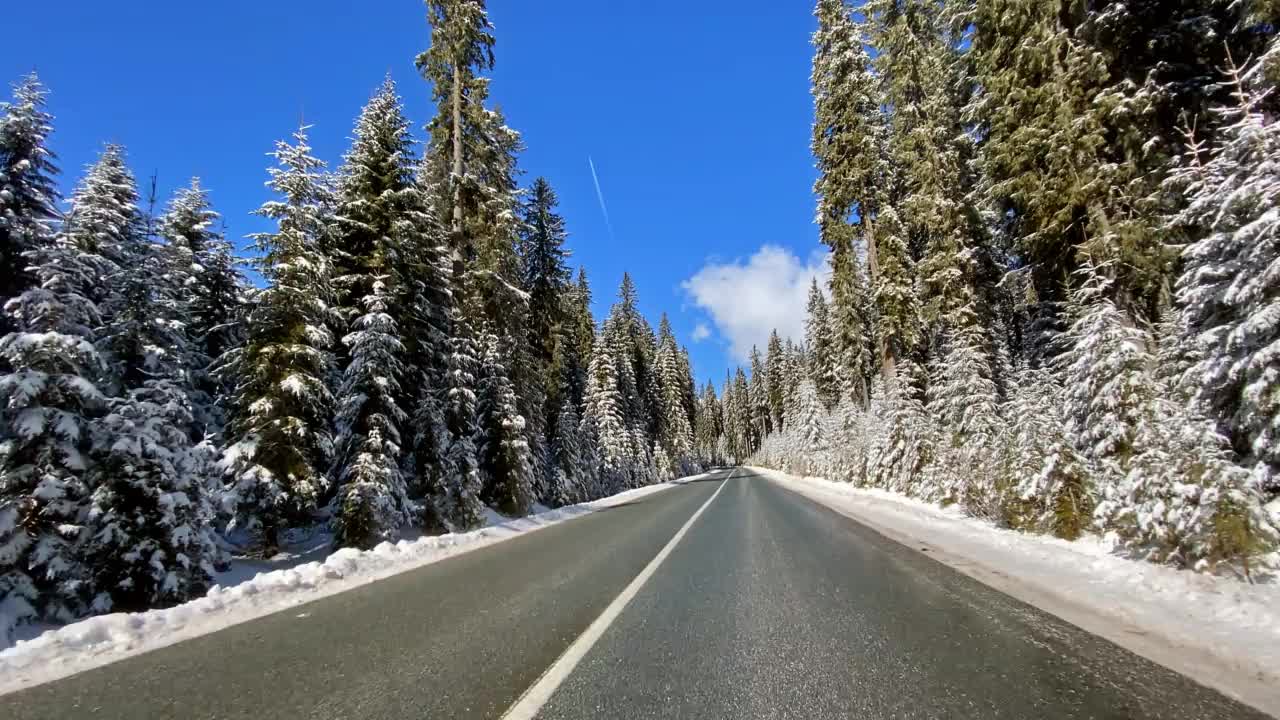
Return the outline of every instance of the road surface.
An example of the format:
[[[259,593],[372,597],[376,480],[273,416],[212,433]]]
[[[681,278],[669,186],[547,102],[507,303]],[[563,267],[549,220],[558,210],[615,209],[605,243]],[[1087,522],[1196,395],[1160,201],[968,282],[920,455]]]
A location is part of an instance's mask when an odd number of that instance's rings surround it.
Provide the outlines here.
[[[230,718],[538,718],[558,720],[625,718],[765,719],[984,718],[1248,719],[1266,716],[966,577],[845,517],[741,469],[730,471],[461,555],[366,586],[45,685],[0,697],[0,716],[14,720],[55,719]]]

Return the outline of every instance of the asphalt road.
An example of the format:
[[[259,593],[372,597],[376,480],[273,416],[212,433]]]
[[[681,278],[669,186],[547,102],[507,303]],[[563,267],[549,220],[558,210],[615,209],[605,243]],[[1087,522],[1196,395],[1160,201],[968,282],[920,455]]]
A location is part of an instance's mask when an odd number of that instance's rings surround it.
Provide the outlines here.
[[[1221,695],[987,587],[819,505],[739,469],[726,483],[727,472],[424,567],[383,581],[39,687],[0,697],[0,718],[93,718],[500,718],[571,647],[631,585],[634,595],[595,639],[576,666],[559,678],[537,718],[568,720],[619,718],[1193,718],[1201,720],[1266,717]],[[633,580],[647,568],[652,574],[635,590]],[[687,532],[673,547],[668,544],[687,524]]]

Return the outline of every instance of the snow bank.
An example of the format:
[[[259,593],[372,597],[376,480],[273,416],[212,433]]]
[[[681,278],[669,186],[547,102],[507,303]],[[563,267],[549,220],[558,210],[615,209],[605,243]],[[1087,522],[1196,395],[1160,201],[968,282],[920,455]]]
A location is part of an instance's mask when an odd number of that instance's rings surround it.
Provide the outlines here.
[[[1189,572],[1118,556],[1104,539],[1095,537],[1072,541],[999,529],[951,508],[940,507],[883,490],[861,488],[817,478],[799,478],[763,468],[751,468],[777,484],[849,516],[908,546],[928,549],[929,555],[1002,591],[1271,714],[1280,716],[1280,586],[1273,581],[1252,585],[1236,579]]]
[[[324,559],[259,574],[234,586],[215,586],[203,597],[172,608],[135,613],[118,613],[94,617],[45,632],[32,639],[19,642],[0,653],[0,694],[56,679],[293,607],[494,543],[701,478],[706,474],[624,492],[604,499],[557,509],[513,520],[491,512],[488,527],[469,532],[383,543],[368,551],[341,549]]]

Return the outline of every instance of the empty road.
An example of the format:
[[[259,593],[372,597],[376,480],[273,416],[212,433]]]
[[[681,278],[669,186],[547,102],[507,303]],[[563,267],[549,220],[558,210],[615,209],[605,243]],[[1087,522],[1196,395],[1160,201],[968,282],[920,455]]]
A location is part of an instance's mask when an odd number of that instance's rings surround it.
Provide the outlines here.
[[[39,687],[0,697],[0,716],[11,719],[270,718],[538,718],[566,720],[621,718],[769,719],[982,718],[1248,719],[1266,716],[985,586],[817,504],[738,468],[455,557],[360,588]]]

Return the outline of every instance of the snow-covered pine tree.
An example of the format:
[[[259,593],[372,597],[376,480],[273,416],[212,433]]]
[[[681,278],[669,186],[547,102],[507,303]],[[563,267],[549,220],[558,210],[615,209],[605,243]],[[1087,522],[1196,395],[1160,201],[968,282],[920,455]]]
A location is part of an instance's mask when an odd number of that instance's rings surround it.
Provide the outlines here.
[[[766,381],[766,392],[771,424],[776,431],[781,431],[784,424],[785,366],[787,359],[784,354],[783,345],[775,328],[771,334],[766,349],[765,363]]]
[[[752,436],[751,450],[754,451],[768,434],[773,430],[770,414],[767,381],[767,373],[763,359],[757,347],[753,346],[750,355],[750,376],[748,390],[748,395],[750,406],[750,424]]]
[[[562,387],[561,371],[556,358],[564,359],[565,325],[569,308],[566,296],[570,287],[571,275],[566,262],[568,254],[563,245],[567,236],[563,219],[556,210],[558,199],[549,182],[543,177],[534,181],[522,206],[521,251],[523,288],[529,293],[526,333],[532,372],[530,380],[539,384],[538,392],[543,396],[542,416],[549,428],[559,428],[557,414],[562,404],[558,395]],[[545,493],[549,491],[554,479],[556,463],[551,456],[534,463],[545,473],[536,484]],[[546,503],[553,499],[547,496],[540,498]]]
[[[455,310],[449,344],[449,357],[441,401],[448,437],[440,473],[441,485],[435,503],[442,517],[456,530],[470,529],[480,524],[483,518],[482,487],[475,442],[478,432],[476,391],[480,364],[478,347],[470,325],[462,312]]]
[[[836,353],[831,332],[828,306],[815,277],[810,287],[807,306],[805,343],[808,350],[808,374],[813,381],[820,400],[828,408],[833,407],[839,397],[839,382],[836,363]]]
[[[981,327],[971,323],[951,331],[946,341],[946,351],[935,367],[930,387],[927,409],[938,423],[943,433],[937,455],[937,466],[933,474],[939,486],[926,489],[923,494],[946,503],[959,503],[971,514],[1008,525],[1004,512],[1009,488],[991,460],[998,447],[998,434],[1001,423],[996,386],[991,377],[991,366],[985,350],[986,340]]]
[[[444,455],[449,445],[449,433],[444,411],[453,316],[457,307],[453,292],[447,232],[436,213],[431,198],[435,195],[424,167],[420,166],[416,180],[417,197],[406,196],[406,206],[397,223],[404,245],[397,273],[402,294],[401,305],[407,309],[400,321],[405,352],[404,406],[413,420],[406,432],[404,469],[411,499],[417,501],[422,508],[421,525],[429,532],[447,531],[447,521],[439,507],[445,496]]]
[[[277,141],[273,154],[279,166],[270,169],[268,187],[280,197],[265,203],[256,213],[275,222],[277,230],[250,236],[261,254],[257,268],[268,281],[249,311],[247,343],[229,353],[221,364],[228,381],[234,378],[236,392],[231,396],[223,466],[228,483],[225,507],[237,516],[232,525],[259,533],[263,552],[274,555],[282,526],[311,510],[328,485],[326,475],[333,458],[332,420],[335,404],[329,383],[333,373],[333,293],[325,248],[332,200],[323,162],[311,155],[306,126],[294,132],[293,143]]]
[[[1235,90],[1235,104],[1219,109],[1223,130],[1216,147],[1209,151],[1193,138],[1187,163],[1170,181],[1186,193],[1190,203],[1176,221],[1200,229],[1201,237],[1184,250],[1185,268],[1177,284],[1185,351],[1196,360],[1186,374],[1187,386],[1197,388],[1197,401],[1231,439],[1237,451],[1257,467],[1258,480],[1272,494],[1280,491],[1280,372],[1280,319],[1274,309],[1280,282],[1270,270],[1280,258],[1280,223],[1275,219],[1280,202],[1280,166],[1274,161],[1280,148],[1280,127],[1261,105],[1270,87],[1257,64],[1247,69],[1233,69],[1229,79]]]
[[[743,368],[737,367],[732,383],[733,401],[732,426],[733,434],[731,440],[736,465],[744,462],[754,451],[756,445],[753,421],[754,415],[749,381]]]
[[[684,404],[684,397],[688,381],[681,354],[668,319],[664,312],[660,323],[659,338],[655,367],[659,391],[659,432],[656,441],[667,464],[658,463],[658,468],[663,480],[671,479],[693,469],[693,435]]]
[[[549,500],[552,507],[559,507],[588,500],[589,478],[585,465],[584,444],[581,427],[581,420],[576,406],[573,402],[565,382],[557,394],[561,399],[556,415],[556,426],[550,441],[554,466]]]
[[[934,461],[937,448],[937,430],[935,422],[926,409],[919,390],[921,369],[911,361],[898,364],[894,377],[885,385],[881,416],[883,427],[876,438],[878,444],[871,449],[867,472],[870,482],[875,486],[910,495],[920,494],[929,488],[922,486],[921,475]]]
[[[336,190],[335,223],[330,261],[333,268],[338,308],[348,323],[368,312],[365,303],[378,279],[398,273],[390,289],[397,293],[403,291],[398,274],[411,236],[419,230],[417,213],[421,213],[421,191],[415,173],[414,142],[394,83],[388,76],[362,110],[356,122],[351,145],[338,172],[338,186]],[[400,294],[390,298],[392,314],[401,317]],[[340,359],[345,364],[345,351]]]
[[[1094,502],[1092,469],[1076,449],[1068,432],[1064,408],[1064,391],[1055,374],[1044,368],[1027,368],[1017,375],[1013,391],[1004,411],[1005,419],[999,467],[1013,491],[1007,518],[1013,527],[1048,532],[1060,538],[1074,540],[1086,531],[1092,523]]]
[[[695,427],[695,439],[698,456],[704,465],[717,465],[723,462],[720,451],[724,430],[724,420],[721,400],[717,395],[714,384],[708,381],[698,399]]]
[[[464,237],[465,207],[472,202],[471,196],[477,183],[474,153],[485,151],[476,141],[483,142],[485,115],[483,102],[487,94],[488,82],[478,74],[492,69],[494,64],[493,46],[495,42],[483,0],[429,0],[428,19],[432,29],[430,48],[417,56],[415,63],[419,71],[432,85],[437,114],[428,127],[434,152],[430,154],[440,160],[436,179],[448,179],[447,185],[440,186],[442,215],[448,218],[451,230],[451,243],[459,261],[469,257],[473,253]]]
[[[1068,334],[1070,349],[1060,357],[1070,431],[1080,451],[1098,466],[1101,475],[1099,493],[1106,498],[1116,482],[1128,473],[1130,461],[1137,451],[1136,436],[1153,393],[1151,370],[1154,362],[1151,336],[1120,309],[1108,294],[1110,281],[1090,264],[1081,269],[1086,278],[1072,296],[1073,323]]]
[[[838,364],[844,366],[842,384],[865,404],[868,396],[867,379],[870,375],[872,326],[867,299],[867,278],[860,268],[856,245],[864,246],[872,286],[880,282],[880,244],[877,221],[884,194],[886,125],[882,114],[882,90],[868,50],[868,17],[866,7],[858,7],[861,17],[856,18],[847,0],[818,0],[814,11],[819,26],[811,41],[815,49],[810,85],[815,102],[812,148],[820,171],[814,189],[818,197],[817,219],[824,244],[832,249],[832,281],[831,336]],[[896,347],[882,347],[882,371],[891,373]],[[821,396],[831,405],[836,400],[820,378],[815,378]]]
[[[159,221],[158,229],[170,256],[170,272],[184,291],[177,300],[190,343],[187,364],[193,391],[193,439],[219,435],[225,422],[223,409],[233,384],[230,378],[219,379],[211,370],[214,362],[244,342],[242,310],[245,281],[237,267],[230,243],[217,227],[221,217],[211,208],[208,191],[202,187],[198,178],[193,178],[189,186],[178,190]]]
[[[793,421],[787,428],[787,433],[796,439],[797,444],[793,452],[798,456],[803,457],[821,454],[825,447],[824,411],[818,399],[816,388],[812,380],[805,378],[798,385],[792,413]]]
[[[503,362],[504,355],[497,335],[488,332],[484,338],[478,389],[478,414],[480,429],[479,467],[484,483],[483,500],[510,517],[527,515],[535,500],[533,472],[525,428],[525,418],[518,412],[516,394]]]
[[[901,282],[887,271],[902,272],[906,267],[898,255],[903,248],[921,255],[917,275],[917,295],[921,296],[930,341],[942,329],[942,319],[967,302],[964,284],[950,283],[958,269],[949,266],[973,245],[962,163],[960,111],[952,84],[958,39],[951,30],[945,5],[929,0],[869,0],[861,9],[869,20],[869,38],[877,53],[874,64],[880,79],[884,105],[890,109],[886,152],[891,173],[881,183],[891,190],[878,216],[877,242],[886,252],[876,255],[881,268],[880,280]],[[895,334],[901,335],[904,308],[886,298],[877,298],[882,323],[887,323]],[[893,344],[904,344],[908,337],[896,337]]]
[[[84,613],[92,590],[80,548],[91,490],[88,475],[92,467],[89,454],[93,425],[105,411],[106,397],[99,384],[109,368],[95,343],[100,317],[94,297],[100,289],[102,273],[110,264],[99,252],[98,237],[110,238],[124,219],[108,178],[114,174],[117,153],[105,153],[73,193],[69,221],[54,239],[23,251],[29,267],[33,267],[37,283],[4,307],[16,330],[0,340],[0,354],[7,366],[0,378],[0,584],[4,596],[2,616],[13,622],[36,617],[67,621]]]
[[[1274,548],[1280,535],[1260,500],[1259,488],[1247,469],[1237,464],[1226,439],[1195,409],[1170,398],[1173,394],[1167,386],[1151,398],[1134,438],[1136,453],[1129,464],[1127,474],[1107,493],[1097,507],[1096,516],[1103,527],[1116,533],[1134,552],[1151,560],[1211,571],[1220,564],[1239,567],[1248,575],[1252,558]]]
[[[395,291],[387,286],[385,278],[376,277],[364,301],[366,312],[352,323],[353,331],[342,339],[349,349],[349,360],[338,395],[336,444],[338,452],[333,475],[337,489],[334,546],[367,548],[392,537],[414,514],[400,467],[401,429],[409,418],[398,403],[405,369],[401,360],[404,348],[396,321],[389,313]]]
[[[632,454],[625,416],[625,401],[620,386],[618,366],[613,344],[608,339],[617,334],[616,324],[612,317],[601,329],[589,366],[582,419],[583,435],[594,447],[598,465],[595,471],[599,485],[596,495],[610,495],[622,489],[630,469]]]
[[[134,610],[179,603],[204,593],[218,555],[212,528],[215,511],[206,469],[193,452],[190,430],[192,424],[190,366],[183,297],[189,290],[175,274],[166,249],[135,232],[129,251],[130,265],[109,278],[111,319],[100,331],[99,345],[116,360],[121,395],[108,399],[109,412],[95,427],[90,480],[92,491],[83,551],[92,573],[93,611]]]
[[[45,110],[47,91],[34,72],[15,83],[12,101],[0,104],[0,309],[36,284],[37,278],[29,269],[31,261],[25,254],[49,243],[58,214],[56,204],[58,200],[56,155],[47,147],[48,136],[52,131],[52,116]],[[8,313],[0,312],[0,338],[17,329]]]

